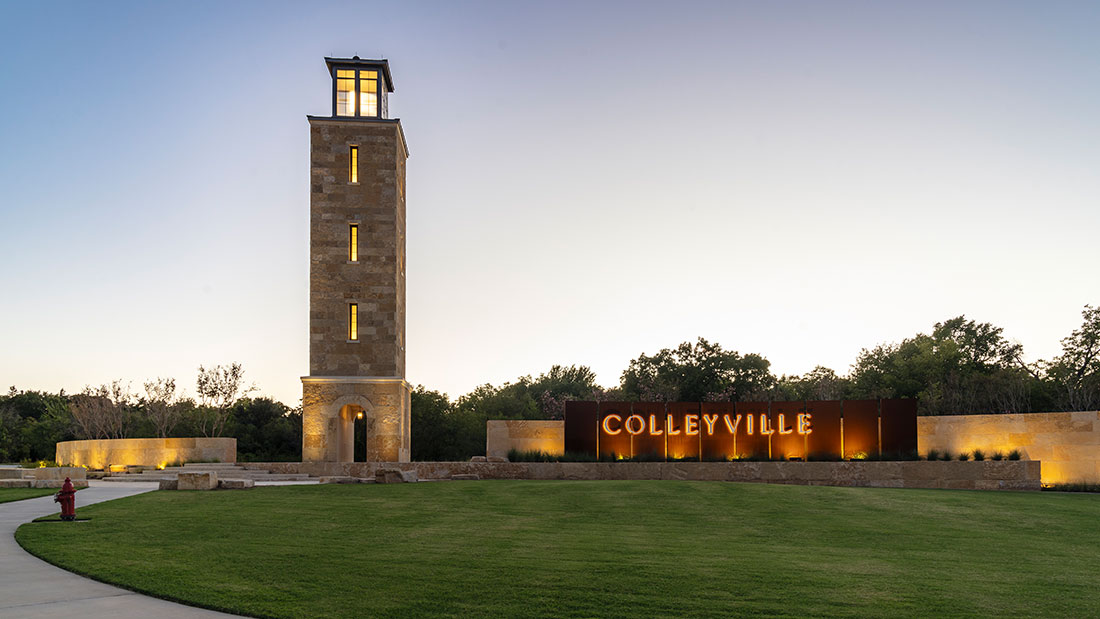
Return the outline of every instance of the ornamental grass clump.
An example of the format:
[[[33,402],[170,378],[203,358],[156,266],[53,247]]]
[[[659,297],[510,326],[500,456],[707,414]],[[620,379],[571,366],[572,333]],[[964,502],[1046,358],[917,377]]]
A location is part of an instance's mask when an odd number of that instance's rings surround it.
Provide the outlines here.
[[[1016,461],[1021,460],[1022,454],[1019,449],[1013,449],[1008,455],[1008,460],[1012,460]]]
[[[933,461],[938,460],[940,456],[940,451],[932,449],[927,452],[925,460],[929,461]]]
[[[960,461],[968,461],[970,458],[970,454],[966,452],[962,452],[958,455],[957,459]]]
[[[586,456],[579,454],[552,454],[538,450],[522,451],[515,449],[511,449],[507,455],[508,462],[548,462],[571,461],[577,461],[575,457],[587,457],[589,462],[595,459],[591,456]]]
[[[984,452],[979,449],[975,449],[973,452],[973,459],[976,461],[981,461],[985,460]]]
[[[951,452],[945,450],[940,456],[940,460],[943,461],[949,461],[953,460],[953,458]]]
[[[1001,451],[997,451],[992,455],[991,459],[995,461],[1000,461],[1005,459],[1004,455]]]

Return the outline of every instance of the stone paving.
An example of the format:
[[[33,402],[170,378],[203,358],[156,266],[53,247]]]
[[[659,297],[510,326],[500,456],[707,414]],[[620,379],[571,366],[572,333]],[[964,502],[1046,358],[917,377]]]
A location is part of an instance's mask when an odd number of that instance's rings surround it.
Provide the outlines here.
[[[134,617],[155,617],[159,619],[225,617],[233,616],[178,604],[146,596],[81,577],[51,565],[25,552],[15,541],[14,534],[19,525],[38,517],[58,512],[59,508],[51,496],[0,504],[0,616],[5,619],[77,617],[91,619],[101,618],[118,619]],[[156,490],[157,483],[115,483],[92,481],[89,488],[77,492],[77,515],[82,506]]]

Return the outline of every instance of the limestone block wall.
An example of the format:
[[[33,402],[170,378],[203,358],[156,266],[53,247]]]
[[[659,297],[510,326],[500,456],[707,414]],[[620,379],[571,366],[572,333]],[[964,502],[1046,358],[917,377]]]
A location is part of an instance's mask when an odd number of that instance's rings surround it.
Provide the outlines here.
[[[564,454],[564,421],[532,420],[488,420],[487,425],[486,455],[505,457],[512,448],[521,451],[540,451],[557,455]]]
[[[572,463],[519,462],[515,463],[461,462],[347,463],[245,463],[246,468],[268,470],[278,473],[305,473],[316,476],[348,476],[360,478],[373,477],[378,468],[395,468],[416,472],[419,479],[447,479],[456,474],[476,474],[482,479],[595,480],[656,480],[721,481],[893,488],[932,488],[988,490],[1040,490],[1042,462],[1022,461],[931,461],[764,462],[735,462]]]
[[[997,450],[1006,453],[1018,448],[1025,459],[1042,461],[1042,483],[1087,482],[1100,484],[1100,411],[1076,412],[940,416],[918,417],[918,448],[922,454],[932,449],[954,453],[969,452],[979,448],[988,456]]]
[[[356,407],[363,411],[367,434],[366,456],[368,461],[386,461],[407,462],[410,458],[411,391],[408,383],[401,379],[388,379],[357,377],[325,378],[321,377],[303,377],[303,446],[302,457],[304,462],[337,462],[351,460],[349,447],[353,449],[355,418],[349,417],[347,407]]]
[[[172,463],[201,460],[231,463],[236,462],[236,439],[221,437],[214,438],[199,437],[195,438],[152,438],[84,440],[60,442],[56,445],[55,462],[96,469],[104,469],[111,465],[136,465],[153,467]]]
[[[46,467],[27,470],[24,474],[24,478],[31,478],[37,480],[45,480],[62,481],[66,478],[73,480],[87,480],[86,469],[81,467],[69,467]]]
[[[310,284],[310,374],[314,376],[360,376],[403,377],[405,372],[405,161],[408,154],[399,120],[379,120],[310,118],[311,149]],[[348,303],[358,303],[358,342],[348,340]],[[358,261],[349,261],[349,224],[358,224]],[[350,181],[351,146],[358,147],[358,182]]]

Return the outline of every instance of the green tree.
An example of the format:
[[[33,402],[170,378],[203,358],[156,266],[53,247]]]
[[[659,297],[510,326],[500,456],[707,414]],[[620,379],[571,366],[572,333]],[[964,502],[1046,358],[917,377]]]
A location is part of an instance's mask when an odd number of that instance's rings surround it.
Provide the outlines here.
[[[181,409],[176,405],[178,398],[176,391],[176,383],[174,378],[159,378],[144,383],[145,394],[142,404],[147,420],[153,427],[159,438],[166,438],[178,422]]]
[[[565,402],[569,401],[594,399],[601,388],[595,383],[595,374],[588,366],[572,365],[568,366],[554,365],[549,371],[534,379],[526,377],[519,380],[527,384],[529,394],[536,400],[543,419],[563,419]]]
[[[464,461],[475,455],[485,455],[485,417],[474,409],[461,409],[452,404],[447,395],[418,385],[411,395],[411,427],[412,459],[419,461]]]
[[[765,392],[775,384],[776,378],[770,371],[770,362],[760,355],[752,354],[742,355],[735,351],[726,351],[718,344],[699,338],[696,343],[684,342],[674,349],[663,349],[653,356],[643,354],[631,361],[621,378],[621,389],[626,398],[644,401],[742,401],[751,394]]]
[[[56,442],[75,439],[74,422],[69,406],[68,398],[64,393],[54,394],[32,391],[21,391],[12,386],[7,395],[0,397],[0,462],[30,459],[41,460],[53,460]]]
[[[301,460],[301,413],[297,409],[293,409],[278,401],[262,398],[240,398],[230,409],[230,414],[227,424],[227,434],[237,439],[237,455],[239,461],[257,461],[268,462]]]
[[[529,384],[522,378],[515,383],[506,383],[498,388],[490,384],[484,384],[458,399],[456,406],[459,410],[475,412],[486,419],[540,419],[542,415],[537,402],[530,392]]]
[[[1027,411],[1031,409],[1030,398],[1032,379],[1018,361],[1023,351],[1019,344],[1008,342],[1003,336],[1003,330],[988,323],[978,323],[960,316],[934,325],[931,335],[920,333],[897,344],[885,344],[862,350],[851,371],[851,392],[853,397],[878,398],[919,398],[921,411],[925,414],[947,414]]]
[[[801,376],[783,376],[778,380],[774,391],[776,395],[772,400],[784,400],[788,401],[807,400],[835,400],[847,398],[851,388],[849,379],[837,375],[834,370],[821,366],[817,366],[812,370]]]
[[[231,406],[241,398],[256,390],[254,385],[244,386],[244,371],[239,363],[232,363],[225,366],[220,365],[207,369],[200,365],[196,382],[196,387],[201,405],[197,412],[199,426],[203,436],[212,437],[221,436],[229,417]]]
[[[1069,336],[1061,340],[1062,354],[1046,364],[1045,373],[1057,390],[1060,407],[1067,410],[1094,410],[1100,407],[1100,306],[1094,307],[1086,305],[1082,312],[1083,324]]]

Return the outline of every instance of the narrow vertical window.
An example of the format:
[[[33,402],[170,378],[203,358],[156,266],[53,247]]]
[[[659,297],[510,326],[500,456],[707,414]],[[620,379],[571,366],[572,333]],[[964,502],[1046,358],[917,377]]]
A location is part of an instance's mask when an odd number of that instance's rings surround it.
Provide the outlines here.
[[[356,342],[358,338],[357,321],[357,303],[349,303],[348,334],[348,339]]]
[[[360,105],[359,116],[370,117],[378,117],[378,71],[359,70],[359,99]]]
[[[355,93],[355,71],[338,69],[336,77],[336,112],[338,116],[356,116]]]
[[[355,184],[359,182],[359,146],[351,146],[351,163],[348,167],[348,179]]]
[[[349,261],[354,262],[358,260],[358,224],[349,224]]]

